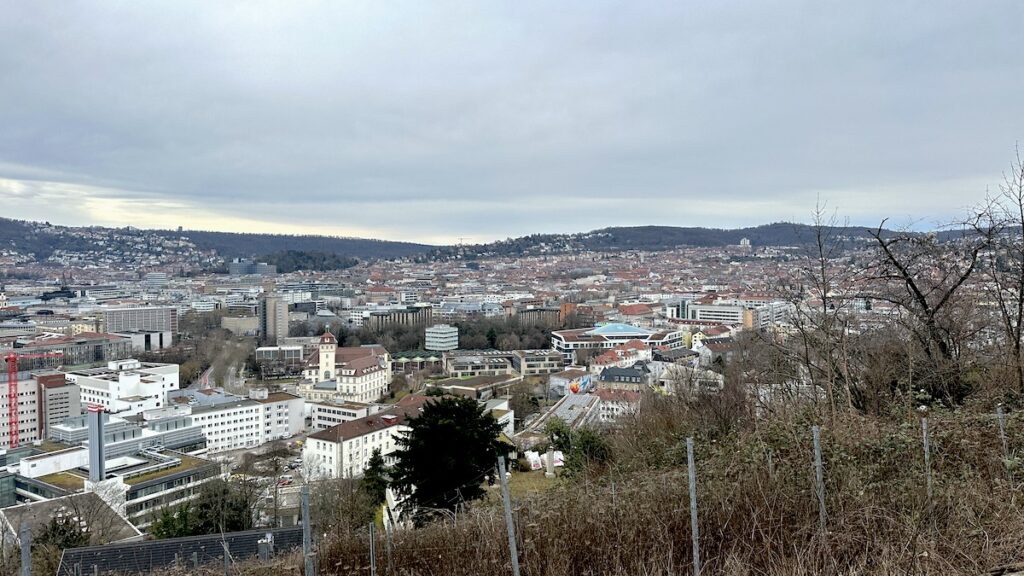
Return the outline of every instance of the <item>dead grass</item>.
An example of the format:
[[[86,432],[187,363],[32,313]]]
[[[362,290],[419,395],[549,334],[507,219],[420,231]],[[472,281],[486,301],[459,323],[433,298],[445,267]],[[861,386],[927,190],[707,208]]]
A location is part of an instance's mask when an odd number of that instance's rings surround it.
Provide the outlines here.
[[[982,574],[990,568],[1020,560],[1024,541],[1024,494],[1008,482],[994,421],[985,414],[933,415],[932,435],[935,494],[930,504],[926,498],[919,425],[916,419],[898,422],[847,416],[824,424],[823,438],[826,473],[827,533],[820,534],[814,481],[809,414],[794,414],[785,419],[699,436],[697,443],[699,509],[704,575],[830,575],[867,576],[897,574],[952,575]],[[690,574],[691,559],[689,511],[683,440],[694,424],[684,417],[643,439],[631,435],[638,431],[629,427],[616,438],[616,464],[602,471],[573,479],[561,478],[553,489],[517,493],[514,506],[523,574],[552,576]],[[509,559],[501,507],[487,505],[460,516],[458,527],[436,525],[397,534],[389,570],[383,544],[379,547],[378,574],[510,574]],[[358,574],[368,568],[366,535],[339,535],[324,542],[324,574]],[[1018,431],[1024,420],[1014,417],[1009,425]],[[1024,448],[1014,436],[1011,451]],[[520,474],[524,486],[537,479]]]
[[[513,479],[514,514],[522,573],[526,576],[634,575],[665,576],[690,574],[692,556],[684,438],[696,435],[701,555],[706,576],[877,576],[899,574],[955,576],[977,575],[1024,558],[1024,499],[1019,478],[1010,481],[993,417],[981,411],[935,414],[931,417],[934,495],[930,502],[926,494],[919,421],[911,413],[901,420],[848,416],[826,419],[800,410],[761,421],[738,416],[730,426],[722,415],[663,399],[612,437],[613,465],[551,482],[541,472],[516,474]],[[487,502],[459,515],[458,524],[440,523],[396,534],[389,552],[382,537],[378,544],[378,575],[509,575],[511,571],[502,506]],[[320,542],[320,575],[369,574],[368,537],[365,531],[329,534]],[[810,425],[821,424],[826,484],[827,532],[819,532]],[[1012,413],[1008,420],[1010,467],[1016,467],[1016,454],[1024,454],[1024,418]],[[272,573],[290,574],[285,566]]]

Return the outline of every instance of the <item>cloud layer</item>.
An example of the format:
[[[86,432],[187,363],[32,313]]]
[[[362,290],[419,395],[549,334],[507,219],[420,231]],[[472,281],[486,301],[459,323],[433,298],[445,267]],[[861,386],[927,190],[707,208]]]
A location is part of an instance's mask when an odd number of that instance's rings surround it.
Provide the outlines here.
[[[578,231],[613,225],[650,224],[737,226],[782,219],[806,220],[818,197],[855,222],[952,218],[998,183],[1024,130],[1023,3],[1010,0],[966,3],[918,2],[449,3],[441,2],[357,3],[326,2],[3,3],[0,20],[0,199],[6,216],[76,223],[329,233],[441,242],[462,236],[478,241],[537,232]]]

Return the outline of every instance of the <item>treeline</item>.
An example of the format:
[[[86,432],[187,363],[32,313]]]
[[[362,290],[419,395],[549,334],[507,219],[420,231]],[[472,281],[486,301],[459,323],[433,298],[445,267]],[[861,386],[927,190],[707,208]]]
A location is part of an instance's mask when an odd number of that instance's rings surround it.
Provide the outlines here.
[[[153,231],[157,234],[169,238],[188,237],[199,249],[213,249],[224,258],[245,257],[253,257],[260,254],[270,254],[288,250],[342,254],[361,259],[387,259],[408,257],[424,253],[433,247],[420,244],[379,240],[327,236],[216,232],[187,230],[182,232],[172,231]]]
[[[815,236],[815,227],[807,224],[781,222],[752,227],[734,229],[658,226],[614,227],[576,234],[536,234],[484,244],[442,247],[433,251],[432,255],[438,258],[465,257],[478,257],[486,255],[509,256],[564,251],[668,250],[680,247],[714,247],[738,245],[743,238],[750,240],[753,246],[800,246],[813,244]],[[830,236],[871,241],[873,230],[867,227],[841,226],[836,224],[829,227]],[[890,230],[882,230],[882,235],[887,237],[898,233]],[[945,238],[944,233],[940,231],[939,238]]]
[[[328,271],[349,268],[358,264],[359,260],[355,258],[342,256],[332,253],[315,251],[285,250],[261,256],[256,260],[275,265],[279,273],[288,273],[296,271]]]
[[[529,349],[545,349],[550,347],[551,326],[523,324],[512,318],[482,318],[450,323],[459,329],[459,349],[489,349],[506,350]],[[291,325],[290,332],[291,336],[314,336],[329,330],[336,336],[341,346],[358,346],[368,344],[380,344],[392,353],[419,350],[423,350],[425,345],[425,325],[406,326],[396,325],[375,331],[367,327],[353,328],[340,322],[310,321]]]

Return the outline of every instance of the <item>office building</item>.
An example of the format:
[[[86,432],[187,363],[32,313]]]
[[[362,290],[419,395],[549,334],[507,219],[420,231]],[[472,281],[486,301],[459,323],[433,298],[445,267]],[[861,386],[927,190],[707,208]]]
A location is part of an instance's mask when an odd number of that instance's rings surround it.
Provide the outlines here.
[[[371,312],[363,321],[363,325],[375,331],[380,331],[392,326],[424,326],[429,325],[432,319],[432,307],[428,305],[416,305],[405,307]]]
[[[168,392],[179,389],[179,365],[173,364],[143,363],[133,359],[109,362],[107,367],[69,371],[65,374],[68,382],[79,385],[82,403],[102,406],[105,411],[123,416],[133,415],[165,406]]]
[[[447,324],[436,324],[425,329],[425,349],[429,351],[446,351],[458,349],[458,328]]]
[[[113,333],[143,331],[170,332],[175,336],[178,331],[178,318],[177,309],[172,307],[137,307],[133,308],[122,308],[106,309],[101,312],[101,321],[102,331]]]
[[[168,282],[168,274],[164,272],[150,272],[145,274],[143,281],[144,286],[151,289],[159,289],[165,287]]]
[[[272,275],[277,274],[276,265],[272,265],[247,259],[239,259],[237,258],[227,263],[228,273],[233,276],[250,275]]]
[[[132,356],[132,341],[130,337],[107,333],[84,332],[73,336],[47,335],[35,339],[15,352],[35,354],[46,353],[54,355],[46,358],[30,358],[18,363],[22,369],[53,368],[59,366],[80,366],[126,359]]]

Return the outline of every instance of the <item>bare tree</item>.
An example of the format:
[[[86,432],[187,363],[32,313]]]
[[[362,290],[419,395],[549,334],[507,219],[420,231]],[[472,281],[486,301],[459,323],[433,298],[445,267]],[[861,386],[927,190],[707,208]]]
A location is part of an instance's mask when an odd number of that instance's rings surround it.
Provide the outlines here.
[[[1018,391],[1024,391],[1024,162],[1018,149],[1009,173],[1005,175],[998,195],[989,199],[977,212],[972,224],[979,235],[988,235],[991,239],[991,247],[980,264],[987,281],[984,286],[990,301],[994,302],[1006,349],[1005,357],[1014,372]]]
[[[850,319],[850,306],[853,300],[853,288],[858,277],[863,271],[849,265],[845,260],[846,245],[843,233],[848,223],[841,222],[834,210],[830,213],[825,204],[819,201],[814,208],[811,236],[806,243],[805,259],[798,268],[794,287],[790,289],[788,300],[793,306],[791,321],[794,338],[776,340],[776,344],[799,368],[794,380],[809,385],[814,389],[823,392],[829,413],[833,415],[842,403],[850,408],[859,403],[855,380],[851,376],[849,347]]]
[[[949,404],[959,403],[968,392],[963,377],[962,351],[967,338],[962,289],[977,271],[981,254],[989,245],[988,236],[976,233],[981,228],[975,221],[969,223],[943,241],[936,233],[921,234],[904,231],[892,233],[884,230],[884,220],[876,230],[870,231],[878,252],[869,277],[874,285],[867,296],[893,304],[904,313],[904,327],[919,346],[925,360],[913,384],[927,390],[931,396]]]

